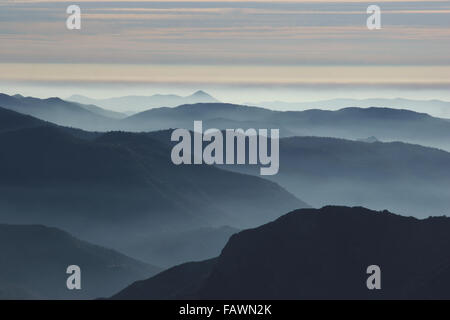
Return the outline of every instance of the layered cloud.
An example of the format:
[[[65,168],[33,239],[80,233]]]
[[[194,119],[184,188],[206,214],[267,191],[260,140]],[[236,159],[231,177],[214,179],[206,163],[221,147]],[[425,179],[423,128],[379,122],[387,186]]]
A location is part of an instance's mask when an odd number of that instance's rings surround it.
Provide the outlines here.
[[[72,1],[1,1],[0,6],[0,61],[6,64],[62,64],[78,64],[163,65],[170,74],[169,66],[241,66],[233,76],[235,82],[257,81],[246,74],[249,66],[298,66],[302,65],[371,66],[403,66],[415,70],[412,66],[450,66],[450,1],[377,1],[382,10],[382,30],[369,31],[366,27],[368,2],[359,1],[166,1],[78,1],[82,10],[82,29],[78,31],[67,30],[65,26],[66,8]],[[430,79],[427,72],[422,80],[419,73],[412,72],[417,79],[406,78],[401,81],[430,82],[438,81],[439,75]],[[276,82],[285,82],[281,70],[272,75],[265,71],[265,77]],[[340,82],[354,82],[356,78],[350,76]],[[385,72],[386,81],[397,82]],[[27,72],[10,76],[24,78]],[[397,74],[398,69],[393,68],[391,74]],[[180,73],[179,79],[189,78]],[[222,79],[216,71],[216,79]],[[344,76],[353,72],[340,73]]]

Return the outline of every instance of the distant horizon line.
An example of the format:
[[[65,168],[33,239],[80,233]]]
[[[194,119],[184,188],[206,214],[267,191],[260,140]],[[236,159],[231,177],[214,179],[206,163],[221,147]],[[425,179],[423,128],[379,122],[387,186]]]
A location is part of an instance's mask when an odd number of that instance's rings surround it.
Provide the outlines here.
[[[196,102],[199,103],[220,103],[227,104],[244,105],[248,103],[283,103],[288,104],[303,103],[310,103],[327,102],[335,100],[351,100],[356,101],[379,100],[404,100],[418,102],[439,102],[450,103],[450,100],[438,99],[421,99],[405,98],[400,96],[391,98],[373,96],[366,98],[357,98],[343,97],[326,99],[295,101],[273,100],[268,100],[252,101],[239,103],[235,103],[217,100],[217,102]],[[20,96],[26,98],[32,98],[45,99],[58,98],[62,100],[70,101],[69,98],[76,96],[100,101],[103,100],[117,99],[131,97],[176,96],[183,98],[191,97],[200,92],[215,98],[215,97],[206,90],[202,89],[197,89],[191,94],[185,95],[178,93],[155,93],[147,95],[139,95],[135,94],[125,95],[120,95],[98,98],[83,94],[74,93],[65,97],[56,95],[52,96],[52,95],[41,97],[19,93],[10,94],[2,92],[0,94],[4,94],[10,96]]]
[[[433,117],[449,119],[443,116],[437,116],[425,110],[421,112],[408,107],[380,106],[375,105],[371,106],[357,106],[337,107],[334,109],[328,109],[318,106],[300,110],[288,109],[278,109],[265,105],[270,103],[295,104],[321,103],[346,100],[358,102],[362,102],[370,100],[384,100],[388,101],[403,100],[414,102],[440,102],[449,104],[449,113],[450,111],[450,101],[438,99],[429,99],[425,100],[417,99],[411,99],[398,97],[396,98],[366,98],[362,99],[348,98],[339,98],[319,100],[290,102],[284,101],[268,101],[252,102],[236,103],[217,100],[216,102],[196,102],[188,103],[167,107],[165,108],[175,108],[184,105],[207,104],[227,104],[248,107],[253,107],[282,112],[289,112],[315,110],[330,111],[337,111],[352,108],[367,109],[371,108],[403,110],[408,111],[427,114]],[[67,102],[77,103],[83,105],[90,105],[69,99],[73,96],[80,96],[80,97],[98,101],[131,97],[144,97],[142,98],[152,97],[157,95],[166,96],[177,96],[183,98],[187,98],[195,95],[195,93],[201,92],[205,93],[215,99],[215,98],[203,89],[198,89],[192,94],[187,96],[183,96],[176,94],[154,94],[146,96],[118,96],[101,99],[92,98],[84,95],[74,94],[68,97],[54,96],[44,97],[46,98],[20,94],[21,93],[11,94],[7,94],[0,91],[0,95],[15,96],[19,96],[23,98],[33,98],[42,100],[53,99],[57,98]],[[153,109],[162,108],[165,106],[153,107],[149,107],[143,110],[137,110],[119,111],[100,105],[94,105],[107,111],[111,111],[125,114],[130,113],[136,114]]]

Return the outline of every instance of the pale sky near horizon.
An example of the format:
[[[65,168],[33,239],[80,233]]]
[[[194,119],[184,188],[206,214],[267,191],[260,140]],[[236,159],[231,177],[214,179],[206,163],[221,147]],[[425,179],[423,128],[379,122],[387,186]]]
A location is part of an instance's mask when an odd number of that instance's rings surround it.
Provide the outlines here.
[[[311,100],[313,93],[306,97],[296,93],[307,87],[311,93],[317,87],[317,100],[330,98],[342,88],[350,95],[361,97],[383,96],[389,90],[389,96],[450,99],[450,1],[254,1],[175,1],[82,1],[0,0],[0,86],[3,92],[46,96],[84,94],[96,97],[116,96],[120,93],[141,94],[166,93],[170,92],[184,94],[196,89],[206,89],[235,102],[265,100]],[[82,12],[82,27],[80,31],[66,30],[66,9],[69,4],[79,4]],[[382,30],[369,31],[366,26],[368,4],[378,4],[382,10]]]

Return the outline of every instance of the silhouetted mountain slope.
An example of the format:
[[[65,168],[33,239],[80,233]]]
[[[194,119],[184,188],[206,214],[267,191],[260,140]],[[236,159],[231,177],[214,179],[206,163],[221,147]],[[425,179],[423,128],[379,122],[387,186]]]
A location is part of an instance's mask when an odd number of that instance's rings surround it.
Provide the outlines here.
[[[281,112],[261,108],[219,103],[203,103],[205,104],[185,105],[174,108],[161,108],[149,110],[132,116],[121,121],[119,126],[124,130],[139,131],[147,131],[174,128],[181,128],[192,129],[194,120],[204,120],[204,128],[212,127],[221,129],[234,128],[280,128],[280,136],[321,136],[351,139],[374,136],[383,141],[402,141],[438,147],[450,150],[450,121],[446,119],[435,118],[426,114],[403,110],[384,108],[348,108],[335,111],[313,110]]]
[[[170,146],[157,139],[153,139],[151,134],[144,134],[122,133],[113,132],[102,136],[97,141],[101,143],[118,146],[131,150],[140,156],[147,169],[152,171],[155,177],[170,184],[173,194],[188,198],[190,203],[202,208],[199,212],[206,211],[209,218],[213,211],[216,219],[226,213],[220,220],[221,225],[230,224],[234,226],[251,225],[261,219],[270,219],[274,217],[269,208],[284,202],[289,206],[299,202],[301,207],[308,206],[283,190],[278,185],[269,183],[264,179],[247,175],[238,174],[231,176],[228,171],[205,165],[184,165],[176,166],[172,164],[170,157]],[[270,196],[264,208],[254,210],[254,200],[267,201],[262,199],[262,194]],[[222,214],[217,213],[222,210]]]
[[[45,125],[45,122],[30,116],[26,116],[10,110],[0,107],[0,132],[11,130],[21,129],[28,128],[32,128],[40,126]]]
[[[417,217],[447,214],[450,209],[450,170],[450,153],[441,150],[397,142],[389,143],[373,142],[369,143],[329,138],[305,137],[295,137],[280,139],[280,169],[278,174],[267,178],[279,184],[296,195],[300,195],[316,208],[332,203],[352,206],[360,205],[380,210],[388,208],[402,214],[413,215]],[[253,166],[225,166],[229,169],[244,173],[259,175],[259,170]]]
[[[44,185],[50,183],[66,182],[75,185],[79,183],[95,183],[113,185],[122,185],[136,186],[143,185],[145,177],[138,166],[133,167],[131,154],[112,146],[98,145],[92,142],[79,139],[54,127],[39,127],[35,128],[7,132],[0,135],[0,144],[2,148],[1,169],[2,184],[15,185]],[[110,161],[105,162],[106,158]],[[121,174],[112,174],[116,172]]]
[[[198,292],[204,283],[209,277],[213,268],[217,264],[217,259],[210,259],[210,260],[199,262],[190,262],[169,269],[147,280],[139,281],[132,284],[128,287],[112,297],[112,299],[119,300],[166,300],[187,299],[196,297]]]
[[[8,225],[0,224],[0,250],[2,257],[0,264],[0,297],[7,299],[90,299],[113,293],[128,283],[145,278],[157,273],[160,269],[135,260],[114,251],[79,240],[65,232],[58,229],[35,225]],[[66,272],[67,267],[75,264],[81,268],[81,290],[68,290],[66,286],[66,280],[69,276]]]
[[[378,212],[359,207],[325,207],[321,209],[309,209],[297,210],[261,227],[241,232],[233,236],[216,260],[178,266],[147,280],[137,282],[114,296],[115,299],[321,299],[449,299],[450,263],[450,219],[445,217],[420,220],[396,215],[386,211]],[[369,276],[366,271],[370,265],[378,265],[381,269],[381,290],[368,290],[366,283]]]
[[[11,96],[0,93],[0,106],[23,114],[30,115],[34,117],[60,125],[74,127],[86,130],[104,130],[113,127],[116,120],[104,116],[109,112],[100,112],[100,108],[93,106],[83,106],[77,103],[65,101],[59,98],[40,99],[31,97],[24,97],[20,95]]]
[[[128,96],[104,99],[93,99],[79,95],[74,95],[68,98],[68,100],[78,102],[84,104],[94,104],[106,108],[119,111],[132,111],[137,112],[151,108],[160,107],[173,107],[185,104],[200,103],[212,103],[219,102],[213,97],[204,91],[200,90],[193,94],[185,97],[172,94],[163,95],[165,94],[157,94],[150,96]]]
[[[206,123],[211,120],[220,119],[226,120],[234,122],[239,121],[251,121],[262,122],[275,112],[269,110],[255,107],[247,107],[238,105],[221,103],[199,103],[197,104],[189,104],[183,105],[173,108],[167,108],[167,107],[151,109],[131,116],[121,121],[121,125],[127,128],[136,130],[149,131],[158,129],[179,128],[191,128],[194,120],[202,120]]]
[[[11,131],[23,129],[28,129],[40,127],[50,127],[57,128],[62,131],[68,133],[73,136],[84,139],[90,140],[94,139],[101,134],[96,132],[83,131],[83,130],[74,128],[59,126],[53,123],[42,120],[17,112],[0,107],[0,132]]]
[[[167,212],[172,212],[179,219],[214,223],[216,220],[246,224],[272,218],[269,209],[261,207],[257,214],[252,208],[254,199],[264,194],[283,201],[283,205],[291,206],[303,204],[276,185],[260,178],[234,173],[208,166],[174,166],[170,160],[170,149],[155,140],[139,134],[109,133],[94,141],[85,141],[64,133],[55,128],[45,127],[4,133],[0,135],[1,156],[0,167],[2,188],[15,192],[14,188],[27,188],[33,193],[48,188],[60,195],[66,201],[57,202],[52,206],[49,202],[47,209],[54,208],[57,212],[80,211],[77,215],[89,215],[91,220],[108,212],[109,217],[120,218],[124,211],[128,212],[127,221],[132,221],[133,215],[145,216],[151,213],[152,218],[175,219]],[[88,203],[76,203],[76,195],[87,197],[91,192]],[[31,203],[27,202],[20,205],[32,208]],[[278,206],[269,202],[268,200],[265,206]],[[43,198],[35,199],[42,204]],[[97,212],[93,217],[89,211]],[[74,196],[73,202],[68,200]]]
[[[170,159],[170,149],[167,145],[144,134],[114,132],[103,135],[96,139],[79,139],[53,125],[0,133],[0,221],[10,223],[37,223],[61,227],[91,241],[121,249],[136,243],[136,239],[146,239],[150,233],[156,233],[167,228],[178,231],[229,224],[238,227],[249,226],[270,221],[278,210],[285,210],[308,206],[277,185],[261,178],[235,173],[209,166],[174,166]],[[149,256],[142,246],[141,256]]]

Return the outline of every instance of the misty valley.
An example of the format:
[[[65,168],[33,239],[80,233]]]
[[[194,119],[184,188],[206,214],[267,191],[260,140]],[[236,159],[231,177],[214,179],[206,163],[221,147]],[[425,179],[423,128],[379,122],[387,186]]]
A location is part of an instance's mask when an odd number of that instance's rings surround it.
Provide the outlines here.
[[[13,315],[30,310],[34,316],[52,314],[51,300],[66,300],[71,314],[86,315],[82,303],[117,314],[122,307],[128,319],[137,309],[119,301],[129,300],[143,308],[143,316],[152,319],[287,319],[304,317],[310,300],[450,300],[450,0],[385,0],[370,4],[363,0],[78,0],[0,0],[0,302],[11,307]],[[12,300],[44,300],[28,308]],[[337,308],[318,308],[312,303],[312,314],[327,311],[337,314]],[[387,316],[378,305],[369,312]]]
[[[446,217],[450,207],[450,157],[449,151],[450,121],[410,111],[386,108],[350,108],[333,111],[314,110],[281,112],[258,107],[221,103],[202,91],[197,102],[166,108],[154,108],[129,116],[120,116],[100,107],[55,98],[45,99],[0,94],[0,249],[4,258],[0,264],[0,297],[6,299],[220,299],[363,299],[450,298],[447,286],[450,280],[450,219]],[[80,289],[68,290],[66,268],[75,265],[81,270]],[[367,268],[373,265],[379,266],[382,286],[369,288]],[[263,169],[273,170],[263,176]]]

